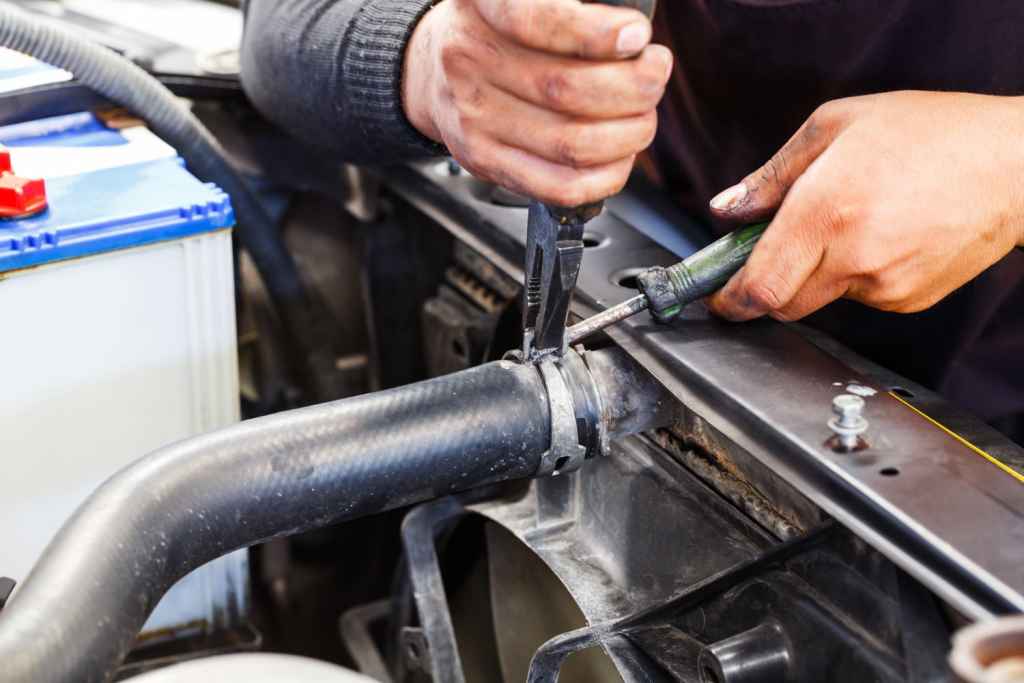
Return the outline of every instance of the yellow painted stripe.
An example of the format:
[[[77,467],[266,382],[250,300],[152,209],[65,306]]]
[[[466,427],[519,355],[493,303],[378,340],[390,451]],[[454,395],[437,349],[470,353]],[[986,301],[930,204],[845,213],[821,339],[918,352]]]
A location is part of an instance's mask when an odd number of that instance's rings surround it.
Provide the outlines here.
[[[914,406],[898,395],[893,392],[888,392],[892,397],[941,430],[978,455],[984,458],[994,465],[1022,483],[1024,483],[1024,474],[1018,472],[981,449],[934,419]]]

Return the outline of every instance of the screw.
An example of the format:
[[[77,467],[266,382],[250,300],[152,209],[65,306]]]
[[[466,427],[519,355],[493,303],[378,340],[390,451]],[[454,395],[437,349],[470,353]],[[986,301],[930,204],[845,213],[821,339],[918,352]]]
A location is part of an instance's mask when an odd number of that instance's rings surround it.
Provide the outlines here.
[[[829,420],[828,425],[836,436],[838,443],[838,449],[842,452],[850,452],[857,449],[860,444],[860,435],[868,429],[868,422],[863,416],[865,402],[863,398],[850,394],[842,394],[835,397],[832,402],[832,408],[834,417]]]

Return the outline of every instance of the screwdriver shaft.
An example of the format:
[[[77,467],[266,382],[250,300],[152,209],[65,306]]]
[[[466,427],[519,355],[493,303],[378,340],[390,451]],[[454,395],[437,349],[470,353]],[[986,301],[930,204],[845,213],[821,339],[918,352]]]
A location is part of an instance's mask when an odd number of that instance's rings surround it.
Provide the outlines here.
[[[598,331],[632,316],[648,308],[648,299],[641,294],[578,323],[570,327],[566,331],[567,344],[570,346]]]
[[[651,268],[637,277],[641,290],[645,292],[610,308],[565,330],[565,338],[569,346],[607,327],[646,309],[651,309],[656,321],[666,323],[678,316],[686,305],[710,295],[724,285],[744,264],[769,224],[765,222],[746,226],[725,236],[680,262],[667,268]],[[652,300],[647,294],[658,295]]]

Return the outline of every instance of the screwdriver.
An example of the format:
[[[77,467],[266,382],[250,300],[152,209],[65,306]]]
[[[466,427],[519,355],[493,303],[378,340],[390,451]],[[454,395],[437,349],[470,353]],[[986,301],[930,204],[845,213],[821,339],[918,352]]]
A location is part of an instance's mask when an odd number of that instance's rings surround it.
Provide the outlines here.
[[[710,295],[722,287],[744,264],[769,224],[765,222],[747,226],[731,233],[669,268],[653,267],[637,276],[638,287],[642,293],[568,328],[565,334],[570,346],[611,325],[626,319],[646,309],[650,309],[652,315],[658,323],[668,323],[679,315],[686,305]]]

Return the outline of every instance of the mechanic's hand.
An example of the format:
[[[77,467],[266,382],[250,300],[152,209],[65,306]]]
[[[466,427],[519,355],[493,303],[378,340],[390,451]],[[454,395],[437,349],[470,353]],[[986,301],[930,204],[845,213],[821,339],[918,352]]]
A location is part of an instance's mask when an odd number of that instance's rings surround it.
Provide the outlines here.
[[[1024,241],[1024,102],[1021,98],[906,91],[837,100],[823,105],[767,164],[712,200],[712,208],[718,216],[743,223],[775,214],[775,218],[743,269],[708,302],[713,311],[730,320],[746,320],[767,314],[779,320],[798,320],[841,296],[884,310],[909,313],[926,309],[983,271]]]
[[[656,109],[672,69],[672,53],[664,46],[650,45],[651,23],[637,10],[564,0],[444,0],[425,15],[414,32],[406,53],[403,77],[403,103],[408,118],[425,136],[445,144],[456,159],[476,176],[552,204],[574,206],[602,199],[619,191],[626,182],[636,155],[651,143],[657,126]]]

